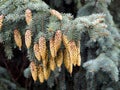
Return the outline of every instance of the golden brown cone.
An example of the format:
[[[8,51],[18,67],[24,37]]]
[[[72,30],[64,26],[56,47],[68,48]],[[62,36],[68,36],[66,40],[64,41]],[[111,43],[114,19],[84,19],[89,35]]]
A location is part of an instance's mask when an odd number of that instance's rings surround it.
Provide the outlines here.
[[[33,80],[36,81],[37,79],[37,67],[35,63],[35,62],[32,61],[30,64],[30,68]]]
[[[48,67],[43,67],[44,75],[45,80],[49,80],[48,79],[50,75],[51,71],[49,67],[47,68]]]
[[[28,26],[31,22],[32,20],[32,13],[30,9],[26,9],[25,14],[25,19]]]
[[[41,59],[41,58],[39,50],[39,46],[36,42],[33,47],[34,48],[34,52],[35,56],[39,62]]]
[[[0,31],[3,25],[4,16],[2,15],[0,15]]]
[[[69,73],[72,74],[73,69],[73,65],[71,60],[70,57],[69,51],[66,49],[64,51],[64,64]]]
[[[54,38],[51,38],[49,42],[50,46],[51,57],[52,55],[53,59],[55,57],[55,53],[54,42]]]
[[[46,55],[45,60],[42,60],[43,66],[44,67],[46,67],[48,63],[48,50],[46,50]]]
[[[66,48],[64,51],[64,64],[67,70],[70,66],[69,60],[70,61],[69,53]]]
[[[77,62],[77,66],[80,66],[81,64],[81,60],[80,47],[80,41],[78,41],[77,44],[77,51],[78,55],[77,53],[78,57]]]
[[[44,81],[44,75],[43,68],[44,67],[40,66],[38,68],[38,76],[40,83],[43,83]]]
[[[64,34],[62,36],[63,43],[66,49],[68,50],[68,45],[69,41],[68,37]]]
[[[58,54],[55,59],[56,63],[58,67],[62,67],[61,66],[63,62],[63,53],[61,49],[58,53]]]
[[[75,41],[69,41],[68,46],[68,50],[70,54],[70,58],[72,61],[72,63],[75,67],[77,63],[77,58],[78,60],[77,55],[78,55],[77,51],[77,47]]]
[[[55,70],[56,66],[56,64],[54,59],[51,55],[49,62],[50,68],[53,72]]]
[[[53,9],[50,10],[51,15],[55,16],[60,20],[62,20],[62,15],[57,11]]]
[[[21,50],[22,45],[22,41],[20,33],[16,28],[14,31],[14,39],[16,44],[19,48]]]
[[[29,49],[31,45],[32,39],[32,34],[31,30],[26,30],[25,35],[25,42],[27,49]]]
[[[59,49],[61,45],[62,39],[62,34],[61,30],[57,30],[55,34],[54,41],[54,48],[55,56],[56,56]]]
[[[73,71],[73,65],[71,59],[70,61],[70,65],[68,69],[68,71],[71,75]]]
[[[46,56],[47,49],[46,45],[46,41],[45,37],[40,37],[39,40],[39,46],[40,54],[42,58],[42,60],[45,60]]]
[[[69,41],[69,40],[66,35],[63,34],[63,43],[65,47],[69,52],[70,56],[71,61],[72,59],[72,63],[75,67],[77,63],[77,47],[75,41]]]

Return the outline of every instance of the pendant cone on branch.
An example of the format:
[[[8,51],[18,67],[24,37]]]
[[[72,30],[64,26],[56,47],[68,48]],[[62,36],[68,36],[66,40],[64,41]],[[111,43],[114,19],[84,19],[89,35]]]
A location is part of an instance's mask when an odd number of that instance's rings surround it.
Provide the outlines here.
[[[47,47],[46,46],[46,41],[45,37],[40,37],[39,40],[39,47],[40,53],[42,60],[45,60],[46,58]]]
[[[60,68],[63,62],[63,51],[61,49],[58,53],[58,54],[55,59],[57,66]]]
[[[48,50],[46,50],[46,55],[45,60],[42,60],[43,66],[44,67],[46,67],[48,63],[48,58],[49,54],[48,56]]]
[[[62,37],[63,43],[66,49],[68,50],[68,46],[70,46],[68,44],[70,40],[68,39],[67,35],[63,34]]]
[[[64,64],[67,70],[70,66],[70,62],[69,64],[70,61],[70,58],[69,53],[66,48],[65,50],[64,48]]]
[[[30,68],[33,80],[36,81],[37,79],[37,67],[35,63],[35,62],[32,61],[30,64]]]
[[[32,13],[30,9],[26,9],[25,14],[25,19],[28,26],[31,22],[32,20]]]
[[[62,40],[62,34],[61,30],[57,30],[55,34],[54,41],[54,47],[55,57],[57,53],[57,52],[60,48]]]
[[[49,42],[51,55],[54,59],[55,57],[55,53],[54,42],[54,38],[51,38]]]
[[[32,39],[32,34],[31,30],[26,30],[25,35],[25,42],[27,49],[29,49],[31,45]]]
[[[48,80],[49,77],[51,72],[50,67],[46,67],[48,66],[44,67],[43,66],[44,76],[45,80]]]
[[[69,63],[70,63],[69,69],[68,67],[68,71],[71,75],[73,71],[73,66],[72,61],[71,59]]]
[[[18,29],[15,29],[14,32],[14,39],[16,44],[19,48],[21,51],[22,44],[22,40],[21,35]]]
[[[55,70],[56,66],[56,64],[54,59],[51,55],[49,62],[50,68],[53,72]]]
[[[43,83],[44,81],[44,76],[43,67],[42,66],[38,66],[38,76],[40,83]]]
[[[39,62],[41,59],[41,57],[39,49],[39,46],[36,42],[33,47],[34,48],[34,52],[35,56]]]
[[[75,41],[71,40],[73,41],[69,41],[68,46],[68,50],[70,54],[70,59],[71,59],[74,66],[76,66],[77,62],[77,58],[78,52],[77,54],[77,49]]]
[[[55,16],[60,20],[62,20],[62,15],[57,11],[53,9],[50,10],[51,15]]]
[[[64,64],[69,73],[72,74],[73,68],[72,60],[71,60],[69,52],[66,48],[64,51]]]
[[[0,15],[0,31],[2,29],[4,17],[3,15]]]
[[[72,40],[70,41],[67,36],[63,34],[63,43],[66,49],[68,50],[70,55],[70,59],[71,59],[74,66],[76,66],[77,62],[77,47],[75,41]]]

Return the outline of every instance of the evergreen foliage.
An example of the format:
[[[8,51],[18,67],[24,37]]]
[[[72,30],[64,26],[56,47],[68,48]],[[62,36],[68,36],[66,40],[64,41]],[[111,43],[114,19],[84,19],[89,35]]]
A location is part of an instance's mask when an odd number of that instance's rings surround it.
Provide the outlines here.
[[[79,42],[80,40],[81,50],[81,58],[82,64],[76,74],[71,74],[71,77],[66,70],[66,69],[63,63],[61,67],[56,67],[54,71],[51,71],[49,78],[46,81],[49,87],[51,88],[57,85],[56,89],[59,90],[66,90],[67,88],[67,83],[66,78],[69,78],[74,77],[74,90],[79,90],[80,87],[79,84],[82,84],[81,80],[83,79],[79,76],[83,73],[86,77],[84,81],[86,80],[87,88],[87,90],[97,90],[96,85],[97,87],[97,82],[102,83],[103,81],[107,82],[111,80],[115,82],[119,82],[119,77],[120,55],[120,34],[118,28],[116,28],[111,15],[108,9],[107,5],[110,4],[111,0],[99,0],[96,4],[97,4],[95,9],[93,10],[95,4],[94,0],[87,0],[85,5],[82,7],[79,3],[78,7],[81,7],[77,14],[77,16],[75,19],[70,13],[64,14],[66,13],[59,13],[57,10],[57,15],[50,12],[54,10],[48,6],[44,1],[40,0],[4,0],[0,1],[0,15],[3,15],[3,22],[1,18],[0,25],[1,25],[0,32],[0,41],[4,46],[4,50],[6,57],[10,60],[14,57],[13,52],[14,49],[17,48],[22,52],[27,49],[27,56],[30,62],[34,61],[36,66],[44,66],[43,61],[38,61],[34,53],[34,49],[33,48],[35,43],[39,43],[40,38],[44,37],[46,41],[45,40],[46,47],[42,48],[44,49],[47,48],[46,52],[47,52],[48,57],[48,61],[49,63],[51,57],[51,53],[49,43],[50,45],[50,39],[54,37],[57,30],[61,30],[63,34],[67,36],[69,41],[75,41],[76,45],[78,40]],[[18,30],[21,36],[22,44],[21,50],[16,44],[14,34],[14,30]],[[24,75],[27,79],[31,77],[30,72],[30,66],[24,70]],[[54,0],[56,7],[60,7],[60,6],[63,2],[58,0]],[[66,49],[65,48],[65,46],[63,42],[62,43],[60,47],[58,47],[62,50]],[[65,4],[69,4],[73,1],[71,0],[65,0]],[[31,33],[27,35],[25,34],[28,29]],[[30,45],[27,45],[30,47],[27,47],[26,43],[26,39]],[[110,77],[104,80],[103,78],[107,76],[109,76]],[[50,65],[46,64],[46,68],[48,69]],[[73,70],[74,73],[76,71],[74,71],[76,67],[74,65]],[[26,13],[28,11],[25,10],[29,10],[28,14],[28,18]],[[86,53],[85,50],[87,47],[88,51]],[[83,70],[83,67],[86,71],[87,72],[81,70]],[[80,3],[79,1],[75,0],[75,2],[79,2]],[[97,81],[94,81],[96,77]],[[62,16],[57,16],[58,14]],[[27,23],[27,20],[31,20],[29,21]],[[105,90],[109,90],[109,87],[108,89]]]

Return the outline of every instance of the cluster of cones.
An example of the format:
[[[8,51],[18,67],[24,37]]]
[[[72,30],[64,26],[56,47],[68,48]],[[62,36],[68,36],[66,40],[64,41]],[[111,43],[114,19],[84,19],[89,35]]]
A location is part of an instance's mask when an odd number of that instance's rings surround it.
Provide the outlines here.
[[[73,66],[80,66],[81,64],[80,48],[80,44],[79,40],[78,42],[72,41],[74,40],[69,40],[66,35],[62,34],[61,30],[57,30],[54,37],[53,37],[49,40],[48,44],[45,44],[47,43],[45,37],[40,37],[38,43],[35,43],[33,47],[34,53],[37,60],[43,64],[39,65],[36,65],[38,64],[32,61],[30,65],[32,76],[35,81],[37,80],[37,76],[38,77],[41,83],[45,80],[47,80],[49,78],[50,72],[55,70],[57,66],[58,67],[61,68],[61,67],[64,62],[64,65],[69,73],[72,74],[73,68]],[[49,49],[48,50],[47,45],[48,45],[49,45]],[[65,48],[60,48],[63,47]]]
[[[39,40],[35,43],[34,44],[32,48],[33,48],[35,58],[37,59],[38,63],[33,61],[30,64],[31,73],[34,80],[35,82],[39,77],[39,81],[42,83],[49,78],[51,71],[53,71],[57,68],[56,67],[62,68],[61,67],[64,62],[64,65],[67,70],[70,74],[72,74],[73,68],[73,66],[80,66],[81,64],[80,47],[80,41],[69,40],[67,36],[68,35],[63,34],[61,30],[56,30],[56,31],[53,37],[52,37],[48,40],[43,36],[39,37]],[[25,42],[27,49],[29,49],[31,45],[32,39],[32,35],[31,30],[26,30],[25,35]],[[15,29],[17,30],[14,30],[14,38],[17,46],[21,49],[22,43],[21,35],[20,34],[19,30]],[[32,20],[32,14],[30,10],[28,9],[27,9],[25,14],[26,18],[26,21],[28,25],[29,25]],[[54,10],[51,10],[50,13],[55,16],[60,20],[62,20],[62,17],[60,13]],[[40,63],[42,64],[39,64]]]

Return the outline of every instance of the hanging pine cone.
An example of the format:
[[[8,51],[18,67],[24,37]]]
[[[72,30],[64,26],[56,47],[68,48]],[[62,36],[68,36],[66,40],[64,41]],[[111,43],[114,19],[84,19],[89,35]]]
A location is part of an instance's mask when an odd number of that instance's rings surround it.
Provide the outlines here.
[[[61,45],[62,39],[62,34],[61,30],[57,30],[55,34],[54,41],[54,47],[55,57],[57,55],[57,51],[58,51]]]
[[[73,68],[72,60],[71,60],[69,52],[66,48],[64,51],[64,64],[69,73],[72,74]]]
[[[56,64],[54,59],[51,55],[49,62],[50,68],[53,72],[55,70],[56,66]]]
[[[81,60],[80,47],[80,41],[78,41],[77,44],[77,54],[78,52],[77,56],[78,60],[77,58],[77,65],[80,66],[81,64]]]
[[[63,53],[61,49],[58,53],[57,57],[55,59],[56,63],[58,67],[62,67],[61,66],[63,62]]]
[[[39,40],[39,46],[40,54],[42,58],[42,60],[45,60],[46,56],[47,49],[46,45],[46,41],[45,37],[40,37]]]
[[[25,42],[27,49],[29,49],[31,45],[32,38],[32,34],[31,30],[26,30],[25,35]]]
[[[55,52],[54,43],[54,38],[51,38],[49,42],[51,55],[54,59],[55,56]]]
[[[22,45],[22,41],[20,33],[16,28],[14,31],[14,39],[16,44],[19,48],[21,50]]]
[[[71,58],[73,65],[74,63],[74,67],[77,63],[77,47],[75,41],[69,41],[66,35],[63,34],[63,43],[66,49],[69,51],[70,55],[70,60]]]
[[[30,9],[27,9],[25,12],[25,19],[28,26],[31,22],[32,20],[32,13]]]
[[[77,62],[77,58],[78,60],[77,56],[78,52],[77,54],[77,49],[75,41],[70,41],[68,44],[68,50],[70,54],[70,59],[71,59],[74,66],[76,66]]]
[[[40,66],[38,68],[38,76],[40,83],[43,83],[44,81],[44,75],[43,68],[44,67]]]
[[[39,45],[36,43],[35,42],[33,49],[34,47],[34,52],[35,56],[39,62],[41,59],[41,58],[39,50]]]
[[[73,71],[73,66],[72,61],[71,59],[69,63],[70,63],[69,69],[68,67],[68,71],[71,75]]]
[[[30,64],[30,68],[33,80],[36,81],[37,79],[37,67],[35,63],[35,62],[32,61]]]
[[[46,67],[43,67],[44,75],[45,80],[49,80],[48,79],[50,75],[51,71],[49,67],[47,69],[47,65]]]
[[[48,63],[48,50],[46,50],[46,55],[45,60],[42,60],[43,66],[44,67],[46,67]]]
[[[69,53],[66,48],[64,51],[64,64],[67,70],[70,66],[70,62],[69,64],[70,58]]]
[[[66,49],[68,50],[68,45],[69,41],[68,37],[64,34],[62,36],[63,43]]]
[[[2,29],[4,17],[3,15],[0,15],[0,31]]]
[[[62,20],[62,15],[57,11],[53,9],[50,10],[51,15],[55,16],[60,20]]]

